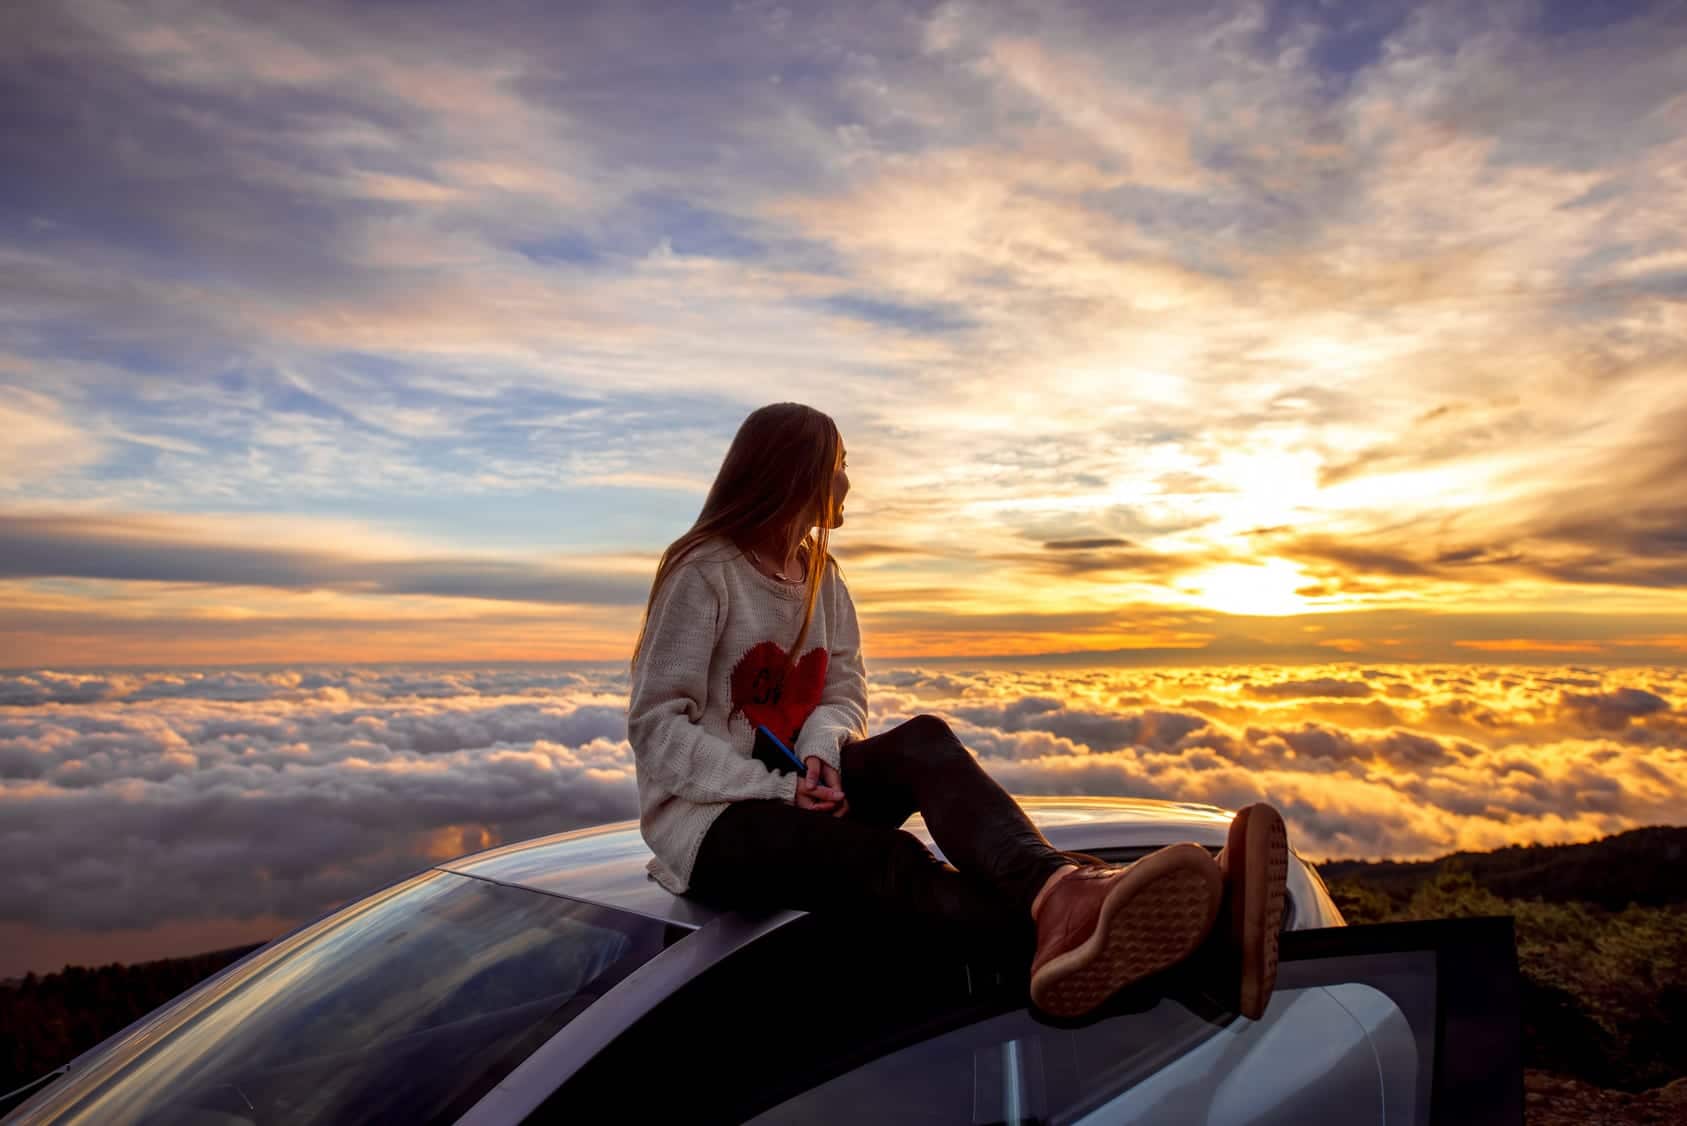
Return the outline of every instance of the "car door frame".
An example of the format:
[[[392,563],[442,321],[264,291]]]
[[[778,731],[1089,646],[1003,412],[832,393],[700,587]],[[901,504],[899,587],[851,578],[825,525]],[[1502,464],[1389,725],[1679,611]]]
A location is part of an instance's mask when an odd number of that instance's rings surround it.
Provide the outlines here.
[[[1434,965],[1434,1020],[1427,1122],[1522,1122],[1523,1101],[1519,972],[1511,917],[1419,921],[1286,932],[1281,937],[1281,957],[1301,981],[1320,959],[1383,958],[1385,967],[1395,954],[1411,956],[1393,964]],[[698,943],[687,962],[698,976],[666,998],[644,997],[650,1003],[637,1015],[625,1006],[596,1028],[589,1019],[563,1032],[577,1043],[568,1052],[530,1061],[552,1089],[535,1099],[529,1084],[522,1111],[513,1100],[502,1102],[499,1117],[470,1114],[463,1122],[556,1121],[585,1111],[639,1117],[652,1108],[639,1105],[640,1097],[656,1090],[638,1081],[644,1071],[659,1079],[664,1069],[651,1044],[682,1052],[691,1036],[747,1037],[742,1067],[721,1080],[754,1083],[762,1073],[767,1106],[791,1095],[791,1075],[777,1063],[782,1052],[800,1067],[803,1045],[770,1029],[762,1044],[754,1031],[733,1026],[733,1014],[716,1002],[699,1004],[726,960],[792,978],[793,999],[799,996],[799,968],[788,969],[772,955],[805,927],[796,925],[779,940],[787,917],[724,917],[642,969],[657,977],[658,964],[724,923],[719,939]],[[834,1062],[833,1076],[913,1041],[868,1046]],[[627,1075],[624,1102],[615,1106],[615,1075]],[[913,1038],[942,1030],[938,1023],[910,1031]],[[654,1093],[677,1103],[686,1094],[663,1089]],[[810,1073],[826,1072],[830,1064],[822,1060]],[[672,973],[659,973],[672,986]]]

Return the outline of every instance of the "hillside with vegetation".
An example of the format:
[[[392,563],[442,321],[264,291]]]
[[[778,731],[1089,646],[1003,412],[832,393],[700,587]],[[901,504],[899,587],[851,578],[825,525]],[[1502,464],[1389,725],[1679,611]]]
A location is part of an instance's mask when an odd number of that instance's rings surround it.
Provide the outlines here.
[[[1687,827],[1647,827],[1580,844],[1511,846],[1487,852],[1460,852],[1435,860],[1418,862],[1331,860],[1317,864],[1327,883],[1350,883],[1387,897],[1391,910],[1401,909],[1423,884],[1438,874],[1451,871],[1467,872],[1477,885],[1501,898],[1585,903],[1617,911],[1630,905],[1665,906],[1687,902]]]
[[[1687,1121],[1687,827],[1639,829],[1586,844],[1512,847],[1485,853],[1461,853],[1428,862],[1332,861],[1318,866],[1350,924],[1463,916],[1514,915],[1523,981],[1523,1031],[1531,1123],[1675,1123]]]
[[[0,1095],[11,1091],[54,1069],[255,948],[247,946],[187,957],[124,965],[116,963],[98,967],[67,966],[61,971],[44,975],[31,974],[0,984]]]

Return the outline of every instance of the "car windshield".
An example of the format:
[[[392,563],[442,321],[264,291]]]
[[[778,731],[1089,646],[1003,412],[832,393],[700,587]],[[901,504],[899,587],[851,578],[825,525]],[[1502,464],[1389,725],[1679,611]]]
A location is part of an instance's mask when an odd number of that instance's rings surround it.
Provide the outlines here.
[[[545,1039],[628,973],[687,931],[653,919],[454,873],[430,871],[364,900],[277,943],[196,992],[70,1073],[26,1121],[226,1124],[424,1122],[453,1120]]]

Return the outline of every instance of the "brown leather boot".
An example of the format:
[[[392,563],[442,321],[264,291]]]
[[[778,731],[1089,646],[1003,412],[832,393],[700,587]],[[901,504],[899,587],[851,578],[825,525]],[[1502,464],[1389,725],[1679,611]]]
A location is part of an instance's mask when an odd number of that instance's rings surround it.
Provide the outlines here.
[[[1097,865],[1080,867],[1060,879],[1048,892],[1036,913],[1037,945],[1031,968],[1030,995],[1036,1006],[1055,1016],[1079,1016],[1098,1006],[1123,987],[1173,965],[1195,950],[1211,931],[1220,908],[1224,885],[1217,865],[1205,849],[1191,843],[1168,846],[1127,866]]]
[[[1273,990],[1278,967],[1280,933],[1285,908],[1288,853],[1285,824],[1277,810],[1261,802],[1238,811],[1230,826],[1226,847],[1219,853],[1218,864],[1223,873],[1227,919],[1224,932],[1238,982],[1238,1012],[1255,1021],[1264,1014]]]

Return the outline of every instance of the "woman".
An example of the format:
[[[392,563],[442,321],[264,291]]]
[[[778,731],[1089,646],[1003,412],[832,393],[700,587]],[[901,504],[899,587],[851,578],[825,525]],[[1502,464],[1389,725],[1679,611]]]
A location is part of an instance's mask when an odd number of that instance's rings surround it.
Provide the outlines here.
[[[1242,810],[1217,861],[1195,843],[1172,845],[1125,867],[1055,850],[938,717],[922,715],[870,738],[857,614],[828,546],[830,529],[841,526],[849,484],[844,444],[831,418],[799,403],[778,403],[751,412],[732,442],[696,523],[662,554],[635,650],[627,729],[636,760],[642,832],[654,854],[650,872],[665,888],[733,905],[881,912],[893,920],[933,922],[1034,943],[1029,992],[1037,1006],[1058,1017],[1084,1014],[1127,984],[1172,965],[1197,950],[1227,906],[1227,940],[1243,1014],[1258,1018],[1273,986],[1287,856],[1282,820],[1268,805]],[[898,826],[919,811],[948,864]]]

